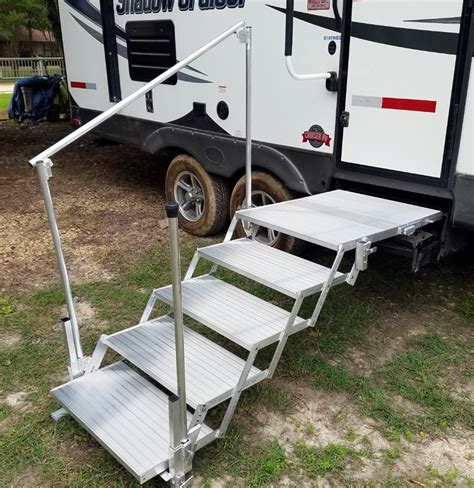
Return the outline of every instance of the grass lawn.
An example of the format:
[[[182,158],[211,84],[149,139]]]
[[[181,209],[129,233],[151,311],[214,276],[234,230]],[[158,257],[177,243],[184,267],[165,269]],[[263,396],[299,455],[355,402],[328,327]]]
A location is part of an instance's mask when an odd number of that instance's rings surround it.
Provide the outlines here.
[[[12,94],[0,94],[0,111],[4,111],[8,110],[9,103],[11,98]]]
[[[334,486],[413,486],[412,479],[420,486],[474,486],[473,477],[459,469],[447,469],[435,456],[433,461],[419,460],[424,452],[447,438],[456,439],[456,432],[474,433],[474,404],[468,393],[474,374],[471,327],[474,323],[474,265],[466,255],[447,264],[429,267],[416,276],[410,275],[407,263],[396,258],[374,257],[354,288],[343,284],[331,291],[317,328],[293,335],[288,342],[274,379],[245,392],[227,437],[198,452],[193,463],[198,486],[213,486],[213,479],[227,480],[221,486],[319,486],[324,483]],[[65,381],[65,351],[58,322],[63,302],[61,291],[55,287],[4,296],[0,301],[1,336],[8,345],[0,351],[1,394],[4,400],[0,419],[5,438],[0,447],[0,477],[6,486],[37,486],[114,487],[137,486],[133,478],[69,418],[55,425],[47,416],[57,408],[48,391]],[[80,306],[93,310],[82,329],[84,348],[90,353],[101,333],[110,333],[137,322],[152,288],[169,282],[168,249],[164,246],[122,266],[114,280],[84,283],[74,287]],[[288,298],[220,269],[219,276],[287,309],[291,304]],[[183,246],[183,267],[190,261],[195,247],[201,243],[196,239]],[[455,453],[466,458],[466,466],[474,459],[474,449]],[[310,316],[315,298],[304,304],[301,316]],[[264,366],[272,351],[262,350],[257,365]],[[363,483],[358,476],[370,467],[374,470]],[[265,426],[279,429],[274,437],[266,434]],[[223,409],[210,413],[211,422]],[[238,352],[237,348],[220,339],[221,343]],[[155,480],[146,486],[165,486]],[[156,313],[166,312],[164,305]],[[385,325],[390,317],[392,328]]]

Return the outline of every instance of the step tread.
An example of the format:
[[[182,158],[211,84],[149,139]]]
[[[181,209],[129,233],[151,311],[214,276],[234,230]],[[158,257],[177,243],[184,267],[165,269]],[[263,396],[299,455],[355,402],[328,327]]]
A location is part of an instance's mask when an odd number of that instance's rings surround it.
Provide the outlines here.
[[[347,250],[354,249],[358,241],[366,237],[373,242],[399,235],[399,228],[414,225],[418,227],[442,218],[442,212],[436,210],[399,202],[342,190],[335,190],[324,193],[280,203],[237,211],[236,216],[240,219],[250,222],[335,250],[341,245]]]
[[[199,405],[206,405],[211,406],[230,398],[246,362],[222,347],[189,328],[184,326],[184,334],[186,385],[187,403],[194,409]],[[164,316],[109,336],[103,341],[109,346],[170,391],[176,394],[176,368],[174,330],[174,320],[168,316]],[[262,371],[253,366],[248,377],[251,384],[263,378]]]
[[[183,300],[183,311],[187,315],[219,333],[236,343],[249,350],[255,345],[262,347],[277,341],[287,324],[290,313],[251,294],[209,275],[205,275],[182,282]],[[168,286],[155,290],[157,296],[168,304],[172,304],[172,287]],[[297,316],[292,332],[293,333],[303,329],[307,326],[307,321]]]
[[[331,270],[326,267],[260,243],[247,237],[198,249],[199,255],[213,262],[294,298],[300,293],[305,296],[320,291],[326,282]],[[336,275],[334,284],[344,281],[345,275],[339,272]]]
[[[52,390],[53,397],[102,445],[141,482],[145,481],[163,472],[168,468],[169,430],[168,396],[125,364],[120,362],[69,382]],[[208,426],[202,426],[200,437],[208,436],[212,431]],[[191,421],[191,414],[187,415]]]

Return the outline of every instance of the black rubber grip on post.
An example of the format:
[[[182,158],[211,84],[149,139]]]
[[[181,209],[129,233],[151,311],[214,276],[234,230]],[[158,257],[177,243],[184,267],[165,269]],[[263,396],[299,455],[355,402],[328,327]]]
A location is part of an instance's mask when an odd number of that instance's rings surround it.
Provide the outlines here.
[[[285,40],[285,56],[291,56],[292,54],[293,41],[294,7],[294,0],[287,0],[286,9],[286,17]]]
[[[176,202],[169,202],[165,204],[165,208],[166,212],[168,218],[176,218],[178,217],[179,209],[179,204]]]

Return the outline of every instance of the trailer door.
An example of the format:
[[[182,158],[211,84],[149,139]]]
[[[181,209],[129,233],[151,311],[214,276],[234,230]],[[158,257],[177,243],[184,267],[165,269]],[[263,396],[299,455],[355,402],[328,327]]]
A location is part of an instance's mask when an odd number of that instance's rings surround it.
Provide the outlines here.
[[[348,125],[343,132],[341,161],[344,166],[362,171],[393,172],[436,178],[443,177],[443,158],[452,90],[462,3],[456,0],[428,1],[386,1],[366,0],[353,3],[345,108],[348,115]]]

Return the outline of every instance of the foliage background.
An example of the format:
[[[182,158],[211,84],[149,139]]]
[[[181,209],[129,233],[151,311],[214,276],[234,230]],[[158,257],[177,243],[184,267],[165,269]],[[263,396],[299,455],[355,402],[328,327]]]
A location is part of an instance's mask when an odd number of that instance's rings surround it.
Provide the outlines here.
[[[0,40],[6,43],[8,50],[10,56],[18,57],[19,36],[21,29],[26,28],[29,32],[31,41],[32,30],[37,29],[43,31],[52,31],[60,46],[61,44],[61,35],[57,0],[0,0]]]

